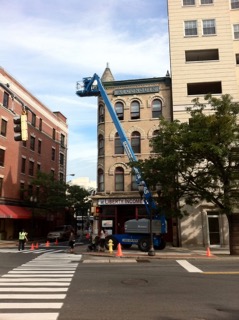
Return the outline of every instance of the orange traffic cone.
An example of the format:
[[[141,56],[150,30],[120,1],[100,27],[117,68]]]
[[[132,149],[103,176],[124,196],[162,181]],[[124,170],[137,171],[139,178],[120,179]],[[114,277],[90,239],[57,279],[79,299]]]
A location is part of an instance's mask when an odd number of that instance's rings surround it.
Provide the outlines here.
[[[34,244],[32,243],[30,250],[34,250]]]
[[[122,257],[123,255],[121,248],[121,244],[119,243],[117,247],[117,251],[116,256],[118,257]]]
[[[56,238],[55,243],[55,245],[58,245],[58,238]]]
[[[207,247],[207,250],[206,255],[209,257],[213,256],[212,255],[209,247]]]
[[[36,249],[38,249],[39,248],[38,243],[36,243],[35,248]]]
[[[49,247],[50,245],[49,241],[46,242],[46,247]]]

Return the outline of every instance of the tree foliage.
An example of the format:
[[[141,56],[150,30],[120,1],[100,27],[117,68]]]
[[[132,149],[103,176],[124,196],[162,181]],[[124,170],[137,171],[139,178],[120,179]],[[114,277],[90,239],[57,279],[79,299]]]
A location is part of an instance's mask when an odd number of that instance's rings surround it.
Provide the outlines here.
[[[205,103],[200,103],[199,99],[195,99],[193,107],[187,109],[189,116],[189,121],[184,123],[177,121],[169,122],[161,118],[157,136],[151,140],[152,152],[150,159],[139,161],[139,165],[149,187],[154,187],[159,181],[162,185],[163,193],[168,211],[172,214],[181,214],[180,207],[178,211],[172,204],[181,200],[181,204],[187,204],[192,205],[202,201],[214,204],[217,209],[222,213],[230,215],[235,211],[235,206],[239,199],[238,187],[239,165],[239,143],[238,139],[239,127],[237,123],[237,118],[239,111],[239,104],[233,102],[231,95],[224,95],[220,98],[215,98],[208,94],[205,98]]]

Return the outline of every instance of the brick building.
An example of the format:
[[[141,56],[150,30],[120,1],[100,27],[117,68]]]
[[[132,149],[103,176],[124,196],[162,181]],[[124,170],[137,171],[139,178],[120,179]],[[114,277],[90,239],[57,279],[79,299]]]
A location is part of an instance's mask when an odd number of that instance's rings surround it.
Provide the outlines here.
[[[0,237],[8,239],[16,237],[20,227],[23,227],[29,230],[31,226],[32,211],[36,209],[37,205],[37,195],[31,185],[31,181],[36,175],[37,171],[41,171],[47,173],[51,173],[57,179],[65,181],[66,173],[67,150],[68,128],[65,116],[60,112],[53,112],[43,104],[29,92],[15,79],[8,73],[4,69],[0,67]],[[27,110],[28,124],[28,140],[18,142],[14,140],[14,127],[13,118],[17,116],[21,115],[23,109]],[[52,216],[38,214],[43,220],[38,222],[37,234],[45,233],[46,224],[44,220],[57,222],[56,219],[63,219],[57,213]],[[21,190],[27,190],[27,192],[22,193]]]

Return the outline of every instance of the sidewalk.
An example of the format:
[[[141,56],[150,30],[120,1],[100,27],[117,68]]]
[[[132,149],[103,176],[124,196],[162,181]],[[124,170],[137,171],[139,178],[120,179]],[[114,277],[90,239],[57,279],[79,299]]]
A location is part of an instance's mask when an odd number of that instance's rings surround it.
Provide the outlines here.
[[[147,252],[140,252],[136,246],[126,250],[121,249],[122,256],[117,256],[119,251],[115,250],[111,254],[107,251],[103,252],[87,252],[86,250],[87,246],[76,246],[75,251],[76,253],[81,254],[97,257],[126,258],[133,258],[138,260],[159,259],[206,259],[229,258],[234,258],[239,259],[239,256],[230,256],[228,248],[210,248],[210,251],[208,252],[207,248],[201,247],[173,247],[169,245],[163,250],[155,250],[155,256],[149,256]]]
[[[228,247],[225,248],[211,247],[208,253],[207,248],[201,247],[194,247],[190,246],[186,247],[173,247],[168,244],[164,250],[155,250],[155,256],[149,256],[147,252],[142,252],[138,250],[137,246],[132,246],[132,248],[126,250],[122,248],[121,250],[122,256],[120,257],[117,256],[117,250],[114,250],[113,253],[109,253],[106,249],[105,252],[87,252],[87,244],[77,243],[75,249],[75,254],[82,254],[86,256],[102,257],[121,258],[132,258],[140,260],[151,259],[201,259],[205,258],[209,259],[224,258],[228,258],[239,259],[239,256],[230,256]],[[19,245],[17,240],[0,240],[0,248],[15,248]],[[31,246],[30,240],[26,245],[27,248]]]

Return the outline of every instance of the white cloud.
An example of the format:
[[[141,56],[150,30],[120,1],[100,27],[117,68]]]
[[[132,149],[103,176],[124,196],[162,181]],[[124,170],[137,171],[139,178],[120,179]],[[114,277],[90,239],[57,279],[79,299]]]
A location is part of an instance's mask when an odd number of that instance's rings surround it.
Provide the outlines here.
[[[1,0],[0,20],[4,30],[1,35],[1,47],[0,60],[3,67],[35,96],[53,111],[60,111],[67,117],[69,126],[69,134],[68,173],[75,173],[76,177],[87,173],[90,178],[95,180],[97,151],[96,146],[96,129],[97,111],[95,98],[80,98],[76,96],[76,82],[95,73],[101,76],[108,62],[116,80],[135,78],[164,76],[169,68],[169,61],[166,10],[164,2],[156,0],[94,0],[87,2],[76,0],[53,0],[49,1],[35,0]]]

